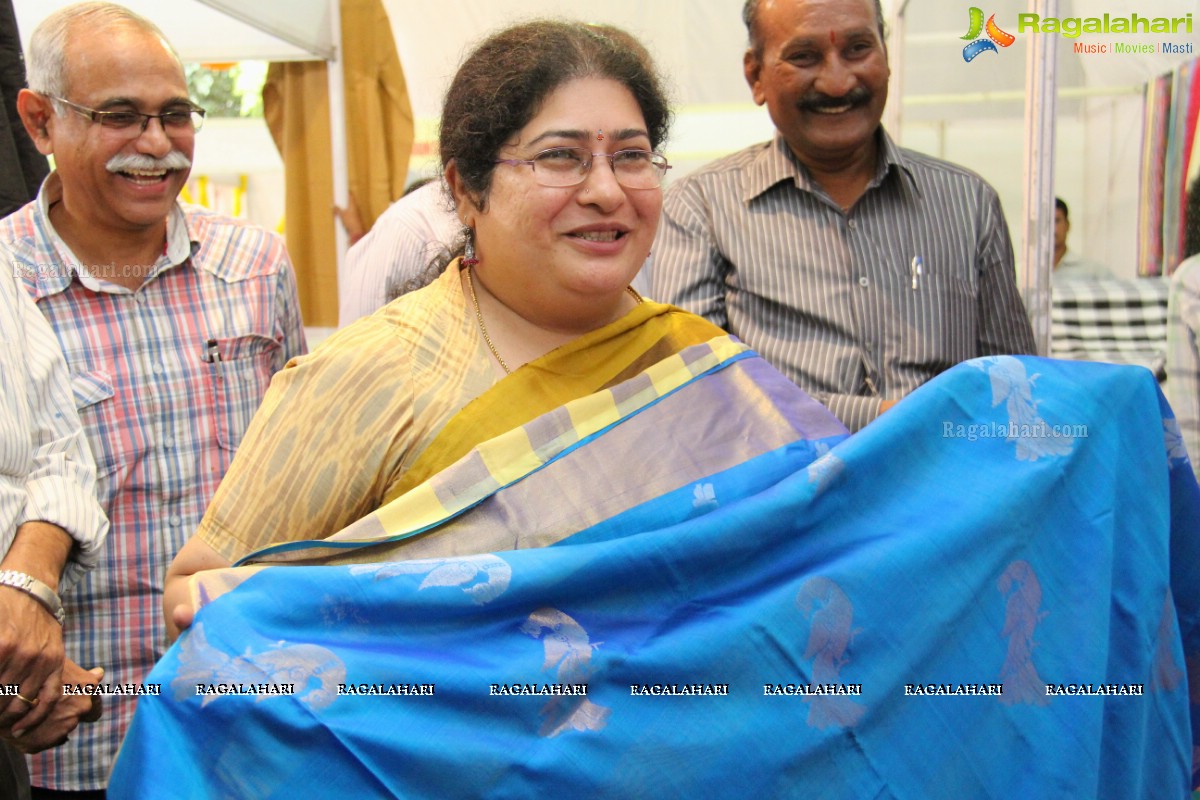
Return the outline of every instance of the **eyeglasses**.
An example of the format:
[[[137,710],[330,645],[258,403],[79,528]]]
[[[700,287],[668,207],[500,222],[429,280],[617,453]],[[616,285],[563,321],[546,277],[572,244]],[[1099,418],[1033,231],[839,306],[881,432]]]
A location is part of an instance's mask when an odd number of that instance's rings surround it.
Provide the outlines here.
[[[64,104],[84,117],[106,129],[125,132],[132,136],[139,135],[145,131],[151,119],[158,119],[165,133],[170,136],[192,134],[202,128],[206,110],[190,103],[156,114],[147,114],[132,110],[110,111],[96,110],[53,95],[44,95],[50,100]]]
[[[636,149],[621,150],[610,154],[594,153],[583,147],[556,147],[539,152],[530,159],[500,159],[494,163],[513,165],[530,165],[534,176],[540,185],[555,188],[574,187],[584,182],[596,158],[608,158],[617,181],[621,186],[631,189],[651,189],[660,187],[663,177],[670,166],[665,157],[652,151]]]

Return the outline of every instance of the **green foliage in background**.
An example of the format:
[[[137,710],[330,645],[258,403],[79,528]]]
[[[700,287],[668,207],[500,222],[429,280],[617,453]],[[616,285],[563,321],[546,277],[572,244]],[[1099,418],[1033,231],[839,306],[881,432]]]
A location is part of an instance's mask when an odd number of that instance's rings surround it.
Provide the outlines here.
[[[265,65],[261,71],[254,62],[245,62],[234,65],[228,69],[211,69],[199,64],[185,64],[185,73],[190,97],[207,111],[208,118],[262,117],[261,87],[265,74]]]

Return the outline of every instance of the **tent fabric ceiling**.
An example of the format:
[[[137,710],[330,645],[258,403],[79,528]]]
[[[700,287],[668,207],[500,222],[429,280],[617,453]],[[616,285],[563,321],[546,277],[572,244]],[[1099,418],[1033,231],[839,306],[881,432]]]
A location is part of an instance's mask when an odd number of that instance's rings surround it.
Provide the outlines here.
[[[315,45],[308,49],[254,27],[221,11],[193,0],[117,0],[123,5],[157,24],[185,62],[222,62],[244,60],[307,60],[320,57],[313,53]],[[13,0],[22,40],[26,48],[32,31],[46,16],[60,8],[71,4],[77,0]],[[260,0],[252,5],[257,9],[266,10],[286,7],[291,20],[308,21],[319,17],[321,25],[327,28],[327,0],[287,0],[286,4],[273,0]],[[299,40],[302,35],[319,40],[318,26],[309,22],[310,33],[305,34],[294,25],[285,27],[292,39]]]
[[[529,17],[558,15],[622,26],[644,41],[672,81],[677,105],[750,105],[751,101],[741,70],[747,35],[740,19],[741,0],[609,0],[599,5],[589,0],[456,0],[449,6],[408,0],[385,0],[410,82],[417,117],[437,117],[444,86],[469,46],[498,27]],[[972,64],[964,63],[962,38],[968,26],[967,4],[960,0],[908,0],[905,12],[905,43],[892,43],[893,58],[904,57],[904,96],[923,97],[1025,90],[1026,49],[1019,35],[1016,45],[998,54],[988,53]],[[1085,58],[1072,53],[1071,40],[1062,37],[1059,46],[1059,86],[1125,89],[1174,68],[1187,57],[1160,54],[1123,56],[1119,58]],[[1060,16],[1128,15],[1138,10],[1141,15],[1180,17],[1197,11],[1196,0],[1158,0],[1148,5],[1142,0],[1060,0]],[[1017,11],[1011,5],[997,12],[997,23],[1015,33]],[[1020,102],[994,113],[1021,115]],[[886,17],[898,1],[883,2]],[[943,110],[956,117],[958,109]]]
[[[299,47],[307,53],[324,60],[330,60],[336,56],[332,35],[329,0],[288,0],[285,4],[275,0],[248,4],[241,0],[200,0],[198,1],[217,10],[236,20],[242,21],[265,33]]]
[[[465,51],[489,32],[514,21],[541,16],[560,16],[619,25],[644,40],[671,81],[677,106],[747,106],[751,102],[740,68],[747,38],[740,20],[740,0],[609,0],[599,5],[589,0],[453,0],[449,3],[429,3],[416,0],[384,0],[409,81],[416,117],[437,117],[443,90]],[[328,0],[257,0],[253,4],[228,0],[125,0],[124,4],[158,23],[186,61],[269,60],[305,59],[329,51]],[[1013,47],[1000,54],[985,54],[988,63],[965,65],[960,54],[968,17],[963,0],[909,0],[905,5],[905,43],[892,43],[893,58],[904,58],[904,97],[938,97],[981,92],[1022,91],[1025,84],[1025,48],[1020,36]],[[1071,52],[1071,40],[1062,38],[1059,57],[1059,87],[1126,88],[1176,67],[1185,57],[1159,54],[1086,59]],[[1129,15],[1136,11],[1157,16],[1179,16],[1196,11],[1196,0],[1156,0],[1148,10],[1142,0],[1061,0],[1059,16]],[[51,11],[68,4],[69,0],[13,0],[23,38]],[[1016,9],[998,12],[996,21],[1016,31]],[[959,114],[957,108],[917,112],[919,116]],[[268,33],[243,22],[254,16]],[[899,0],[889,0],[883,3],[886,17]],[[1020,113],[1019,105],[1002,113]],[[230,16],[215,7],[228,8]]]

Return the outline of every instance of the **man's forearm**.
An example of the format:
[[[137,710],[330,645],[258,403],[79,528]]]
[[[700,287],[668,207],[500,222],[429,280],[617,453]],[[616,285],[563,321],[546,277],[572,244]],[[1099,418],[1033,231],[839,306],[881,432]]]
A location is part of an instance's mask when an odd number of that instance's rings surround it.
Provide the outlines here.
[[[73,537],[56,525],[40,521],[29,521],[19,526],[11,546],[0,562],[0,569],[10,569],[25,573],[49,586],[57,592],[62,572],[74,545]]]
[[[21,738],[24,732],[36,728],[55,711],[61,698],[64,654],[62,635],[61,605],[56,596],[48,596],[46,591],[57,592],[63,570],[74,545],[73,539],[59,526],[39,521],[29,521],[18,526],[13,542],[0,561],[0,570],[10,570],[32,578],[45,585],[30,589],[23,580],[16,585],[0,586],[0,684],[19,686],[18,694],[0,706],[0,736],[10,741]]]

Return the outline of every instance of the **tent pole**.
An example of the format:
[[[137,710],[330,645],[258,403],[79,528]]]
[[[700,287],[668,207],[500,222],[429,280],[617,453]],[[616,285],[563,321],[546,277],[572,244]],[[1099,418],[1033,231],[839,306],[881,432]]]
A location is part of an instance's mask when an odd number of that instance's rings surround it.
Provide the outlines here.
[[[1024,226],[1017,266],[1018,282],[1032,326],[1038,355],[1049,355],[1051,343],[1051,299],[1050,278],[1053,265],[1054,239],[1054,178],[1057,35],[1033,34],[1028,39],[1026,78],[1024,176]],[[1043,17],[1058,17],[1058,0],[1029,0],[1029,11]]]
[[[349,200],[344,68],[344,49],[341,30],[340,0],[329,0],[330,28],[334,54],[327,64],[333,182],[334,205],[338,208],[347,209]],[[340,221],[335,223],[336,273],[341,284],[345,254],[349,245],[348,235]]]
[[[903,84],[907,52],[905,44],[906,28],[905,14],[910,0],[901,0],[891,11],[887,26],[889,59],[891,71],[889,82],[889,100],[884,113],[884,127],[895,141],[902,144]]]

